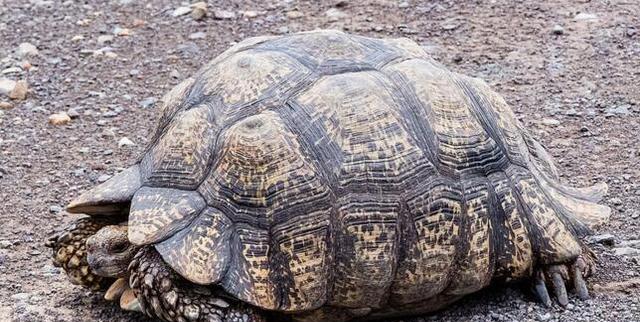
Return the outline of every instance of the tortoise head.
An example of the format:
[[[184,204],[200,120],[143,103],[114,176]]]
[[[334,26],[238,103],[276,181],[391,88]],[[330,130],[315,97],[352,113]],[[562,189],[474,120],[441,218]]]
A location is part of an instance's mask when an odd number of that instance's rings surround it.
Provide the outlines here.
[[[91,269],[96,275],[115,278],[124,277],[127,273],[128,266],[139,248],[129,242],[127,235],[127,225],[110,225],[103,228],[87,239],[86,243],[87,253],[87,261]]]
[[[86,258],[92,272],[99,276],[115,278],[123,277],[130,261],[138,248],[130,243],[127,236],[127,226],[123,224],[117,225],[120,221],[126,223],[132,197],[141,187],[141,178],[139,166],[136,164],[119,173],[107,181],[88,191],[71,201],[67,207],[68,213],[80,213],[89,215],[94,220],[101,218],[111,219],[111,224],[103,226],[92,234],[85,237],[83,241],[86,245]]]
[[[53,250],[53,264],[64,269],[72,283],[84,286],[96,290],[104,288],[111,282],[112,278],[122,274],[119,266],[128,265],[127,258],[131,259],[133,250],[121,250],[122,245],[128,244],[126,232],[126,227],[112,226],[127,220],[130,202],[132,197],[141,186],[139,166],[135,165],[116,175],[112,178],[71,201],[67,207],[69,213],[85,214],[90,216],[81,218],[59,232],[55,233],[46,241],[45,245]],[[87,249],[90,244],[91,252]],[[89,265],[89,259],[93,265]]]

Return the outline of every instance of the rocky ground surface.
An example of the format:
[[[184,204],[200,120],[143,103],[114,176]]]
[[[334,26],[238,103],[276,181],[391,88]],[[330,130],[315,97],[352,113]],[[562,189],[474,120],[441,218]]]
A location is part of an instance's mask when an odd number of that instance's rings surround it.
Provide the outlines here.
[[[582,302],[572,298],[569,307],[546,309],[532,300],[524,286],[498,287],[475,294],[444,311],[423,319],[427,321],[640,321],[640,69],[640,3],[634,0],[506,1],[338,1],[208,1],[206,14],[177,1],[0,1],[0,321],[142,321],[141,315],[122,313],[115,305],[102,301],[101,296],[70,285],[58,269],[51,265],[50,251],[42,246],[47,234],[76,218],[61,209],[71,198],[134,162],[144,147],[158,116],[156,102],[164,93],[231,44],[249,36],[287,33],[318,28],[332,28],[377,37],[406,36],[422,44],[435,58],[456,71],[484,78],[507,99],[523,123],[549,148],[564,175],[562,179],[577,186],[606,181],[611,189],[605,201],[613,210],[611,221],[589,241],[600,257],[599,272],[589,280],[593,299]]]

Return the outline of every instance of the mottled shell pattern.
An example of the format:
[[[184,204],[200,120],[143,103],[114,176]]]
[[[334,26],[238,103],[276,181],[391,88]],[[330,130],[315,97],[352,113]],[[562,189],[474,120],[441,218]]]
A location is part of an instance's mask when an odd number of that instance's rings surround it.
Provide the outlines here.
[[[196,284],[216,284],[238,299],[265,309],[300,312],[327,306],[358,308],[401,307],[425,301],[442,294],[457,296],[477,291],[497,279],[508,280],[528,276],[535,265],[566,261],[582,253],[576,236],[607,218],[610,209],[593,203],[604,193],[604,185],[578,190],[559,184],[555,167],[546,151],[524,130],[504,100],[480,80],[453,73],[431,59],[416,43],[406,39],[373,39],[331,31],[317,31],[277,37],[250,38],[229,49],[164,96],[158,130],[140,162],[76,200],[69,207],[76,212],[107,214],[130,202],[129,240],[138,245],[154,245],[165,261],[182,276]]]

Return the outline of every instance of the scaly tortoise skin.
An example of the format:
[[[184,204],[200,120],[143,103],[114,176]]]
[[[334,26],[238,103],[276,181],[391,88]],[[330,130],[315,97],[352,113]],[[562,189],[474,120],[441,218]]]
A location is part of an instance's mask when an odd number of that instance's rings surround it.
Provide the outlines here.
[[[433,311],[494,282],[531,279],[543,302],[551,303],[545,284],[551,285],[560,304],[566,304],[565,280],[573,282],[580,297],[588,296],[583,278],[593,267],[591,253],[578,238],[608,219],[609,208],[597,204],[606,190],[606,184],[578,190],[561,184],[550,154],[521,126],[504,100],[483,81],[448,71],[429,57],[416,43],[406,39],[373,39],[331,31],[315,31],[284,36],[250,38],[230,48],[190,78],[175,87],[163,99],[162,112],[156,134],[138,163],[70,203],[68,212],[89,214],[95,218],[114,216],[128,222],[128,240],[138,250],[129,267],[128,281],[143,312],[168,321],[346,321],[408,316]]]

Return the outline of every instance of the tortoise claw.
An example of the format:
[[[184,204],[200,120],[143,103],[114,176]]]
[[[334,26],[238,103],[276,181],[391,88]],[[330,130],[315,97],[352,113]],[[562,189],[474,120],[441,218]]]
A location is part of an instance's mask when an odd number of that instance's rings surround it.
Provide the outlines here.
[[[544,275],[541,270],[536,274],[534,282],[534,291],[537,296],[542,303],[547,307],[551,307],[552,303],[547,289]]]
[[[578,297],[582,300],[586,300],[590,298],[589,292],[584,278],[589,272],[589,265],[586,264],[585,260],[580,256],[572,266],[572,275],[574,287],[576,293]]]
[[[566,289],[565,285],[565,281],[561,273],[557,271],[551,272],[551,280],[554,293],[559,303],[562,307],[566,307],[568,304],[568,298]]]

